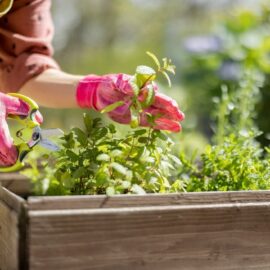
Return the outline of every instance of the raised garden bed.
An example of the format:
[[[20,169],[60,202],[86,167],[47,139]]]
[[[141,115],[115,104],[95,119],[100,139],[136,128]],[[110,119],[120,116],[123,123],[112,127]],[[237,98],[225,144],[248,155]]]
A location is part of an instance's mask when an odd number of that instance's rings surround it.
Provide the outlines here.
[[[0,191],[0,270],[31,269],[66,269],[118,269],[136,269],[158,270],[183,269],[188,270],[203,269],[207,270],[228,269],[270,269],[270,191],[246,192],[225,192],[185,193],[162,195],[151,194],[147,195],[91,196],[39,197],[30,196],[26,200],[1,186]],[[23,181],[11,175],[13,182]],[[4,175],[7,182],[8,175]]]

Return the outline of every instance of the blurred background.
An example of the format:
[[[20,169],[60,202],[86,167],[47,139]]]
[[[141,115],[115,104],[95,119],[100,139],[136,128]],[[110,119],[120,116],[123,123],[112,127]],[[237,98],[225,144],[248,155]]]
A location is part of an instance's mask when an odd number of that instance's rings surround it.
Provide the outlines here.
[[[52,8],[55,27],[55,37],[54,41],[55,57],[64,71],[76,74],[100,74],[120,72],[134,74],[137,65],[153,65],[151,59],[146,55],[145,51],[151,51],[160,59],[164,57],[171,58],[176,66],[176,75],[172,79],[173,88],[168,88],[166,81],[161,79],[159,83],[161,91],[175,98],[186,115],[186,119],[183,123],[183,130],[181,134],[173,135],[177,146],[191,153],[195,149],[202,150],[213,133],[213,119],[212,115],[215,98],[221,94],[221,84],[226,84],[230,89],[234,88],[244,69],[250,65],[259,69],[265,76],[266,82],[258,98],[257,113],[257,123],[264,132],[260,139],[263,144],[269,144],[270,124],[269,120],[270,92],[269,82],[270,62],[270,0],[248,0],[109,0],[54,0]],[[82,126],[82,110],[52,110],[42,109],[45,119],[45,127],[58,127],[67,130],[74,126]],[[118,129],[126,131],[121,125]],[[93,112],[94,117],[100,115]],[[104,121],[109,121],[105,116]]]

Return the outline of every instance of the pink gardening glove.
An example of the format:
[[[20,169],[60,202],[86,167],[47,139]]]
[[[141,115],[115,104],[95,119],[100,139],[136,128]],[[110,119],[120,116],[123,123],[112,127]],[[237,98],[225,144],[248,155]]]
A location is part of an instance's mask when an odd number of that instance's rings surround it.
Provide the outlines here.
[[[125,74],[111,74],[109,75],[100,76],[94,75],[88,75],[80,81],[77,87],[77,101],[80,107],[87,108],[91,108],[100,111],[109,105],[119,101],[124,101],[125,104],[108,113],[109,117],[118,123],[129,124],[131,120],[130,106],[133,93],[129,80],[133,77]],[[180,110],[176,102],[176,101],[165,95],[158,92],[157,85],[152,82],[156,93],[154,101],[152,105],[146,109],[144,111],[140,116],[140,126],[149,126],[146,115],[147,112],[153,115],[161,115],[155,122],[154,129],[167,130],[175,132],[179,132],[181,129],[180,121],[184,120],[184,114]],[[142,89],[139,99],[144,99],[144,92]],[[145,86],[145,88],[149,86],[149,84]]]
[[[13,140],[11,138],[6,119],[8,115],[16,115],[27,116],[29,112],[29,106],[24,102],[17,98],[13,97],[0,93],[0,167],[9,166],[16,163],[18,153],[16,148],[13,144]]]

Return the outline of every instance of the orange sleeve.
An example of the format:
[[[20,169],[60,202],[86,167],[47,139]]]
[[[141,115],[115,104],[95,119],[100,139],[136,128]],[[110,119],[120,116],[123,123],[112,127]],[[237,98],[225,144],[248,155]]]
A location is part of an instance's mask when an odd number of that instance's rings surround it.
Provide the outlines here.
[[[15,0],[11,11],[0,19],[0,92],[17,92],[22,86],[26,82],[30,79],[38,75],[48,68],[60,69],[58,65],[52,57],[53,53],[53,49],[51,44],[54,30],[50,10],[51,4],[51,0]]]

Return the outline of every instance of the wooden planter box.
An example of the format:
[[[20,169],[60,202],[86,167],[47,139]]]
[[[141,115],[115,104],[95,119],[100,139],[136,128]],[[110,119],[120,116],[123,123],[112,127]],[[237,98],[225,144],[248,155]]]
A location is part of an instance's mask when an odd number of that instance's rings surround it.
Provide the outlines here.
[[[4,188],[0,187],[0,270],[31,269],[58,269],[128,270],[192,270],[199,269],[206,270],[237,269],[246,270],[250,269],[257,270],[270,270],[270,192],[266,191],[252,192],[214,192],[159,195],[129,196],[77,196],[55,197],[29,197],[25,200]]]

